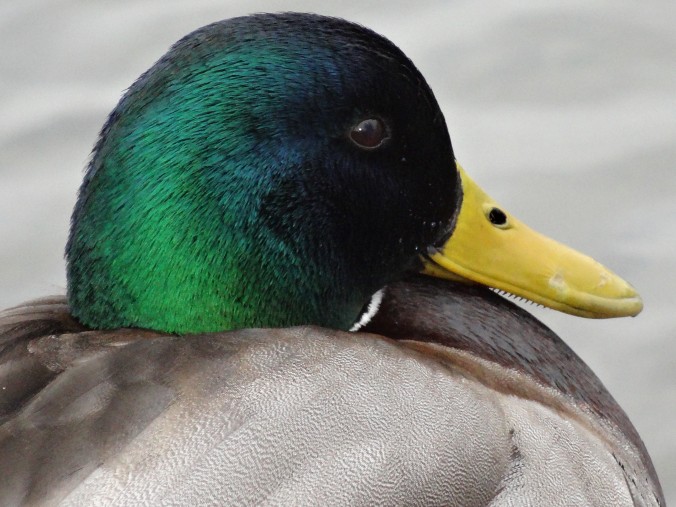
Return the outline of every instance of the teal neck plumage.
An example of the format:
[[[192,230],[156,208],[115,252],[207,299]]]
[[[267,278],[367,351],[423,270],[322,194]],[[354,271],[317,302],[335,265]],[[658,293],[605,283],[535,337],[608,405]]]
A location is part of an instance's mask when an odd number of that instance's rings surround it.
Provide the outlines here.
[[[359,201],[368,197],[348,188],[353,182],[336,168],[346,166],[351,174],[364,162],[362,153],[346,150],[343,132],[363,112],[354,100],[333,52],[311,37],[283,35],[287,27],[267,26],[270,36],[254,37],[236,22],[226,29],[207,27],[186,37],[133,85],[110,116],[95,150],[75,209],[67,252],[69,300],[74,316],[94,328],[141,327],[176,333],[197,333],[249,327],[284,326],[311,323],[347,330],[372,292],[408,268],[425,238],[408,238],[387,252],[376,266],[363,263],[379,254],[379,230],[407,218],[381,216],[372,224],[361,224],[367,210]]]

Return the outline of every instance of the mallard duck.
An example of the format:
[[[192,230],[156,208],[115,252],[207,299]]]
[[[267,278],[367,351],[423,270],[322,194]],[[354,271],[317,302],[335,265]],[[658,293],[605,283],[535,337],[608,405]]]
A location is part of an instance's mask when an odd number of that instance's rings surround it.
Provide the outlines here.
[[[659,505],[664,499],[649,456],[630,422],[593,373],[559,338],[530,315],[486,288],[500,290],[585,318],[637,315],[643,304],[632,287],[600,264],[528,229],[483,192],[457,163],[442,112],[422,75],[394,44],[365,28],[339,19],[303,14],[265,14],[217,22],[187,35],[129,88],[102,129],[79,194],[67,247],[68,293],[6,310],[0,317],[0,505],[164,504],[471,505]]]

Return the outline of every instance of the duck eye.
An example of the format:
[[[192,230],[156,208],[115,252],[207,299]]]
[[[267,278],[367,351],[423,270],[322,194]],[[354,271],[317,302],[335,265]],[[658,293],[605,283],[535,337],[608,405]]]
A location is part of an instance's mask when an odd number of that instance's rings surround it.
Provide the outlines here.
[[[352,141],[361,148],[370,149],[378,148],[389,137],[383,121],[377,118],[370,118],[359,122],[359,123],[352,127],[349,134]]]
[[[504,212],[498,208],[495,207],[489,210],[488,217],[490,222],[494,225],[498,226],[502,226],[506,224],[507,218]]]

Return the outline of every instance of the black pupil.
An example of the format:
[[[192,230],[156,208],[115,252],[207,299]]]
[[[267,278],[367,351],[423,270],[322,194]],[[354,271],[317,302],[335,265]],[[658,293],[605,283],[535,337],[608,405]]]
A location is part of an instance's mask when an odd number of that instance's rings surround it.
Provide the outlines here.
[[[489,213],[488,217],[491,223],[495,225],[504,225],[507,219],[505,213],[501,210],[497,208],[492,208]]]
[[[367,148],[374,148],[379,146],[383,141],[386,136],[384,126],[381,120],[374,118],[368,119],[362,121],[352,128],[350,135],[353,142],[362,147]]]

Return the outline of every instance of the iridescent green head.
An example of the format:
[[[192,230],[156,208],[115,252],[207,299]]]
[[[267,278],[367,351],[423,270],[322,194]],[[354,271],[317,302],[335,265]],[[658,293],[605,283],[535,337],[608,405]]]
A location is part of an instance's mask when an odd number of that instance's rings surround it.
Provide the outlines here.
[[[67,248],[69,300],[74,316],[93,328],[140,327],[176,333],[194,333],[260,326],[275,327],[310,323],[335,328],[349,328],[373,292],[412,269],[419,269],[418,254],[448,234],[459,196],[453,151],[442,114],[424,78],[400,50],[376,33],[342,20],[299,13],[238,18],[209,25],[185,37],[134,83],[111,114],[96,145],[72,219],[72,228]]]

